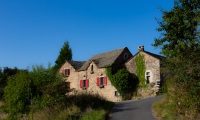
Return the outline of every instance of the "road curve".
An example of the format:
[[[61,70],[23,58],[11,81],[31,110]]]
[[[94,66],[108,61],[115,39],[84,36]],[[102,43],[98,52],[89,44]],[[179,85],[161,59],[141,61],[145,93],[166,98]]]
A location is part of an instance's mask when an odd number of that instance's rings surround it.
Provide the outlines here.
[[[153,97],[140,100],[135,101],[131,101],[117,102],[114,107],[112,111],[111,112],[110,116],[110,120],[155,120],[155,119],[152,114],[151,107],[154,102],[163,98],[165,96],[155,96],[157,97]]]

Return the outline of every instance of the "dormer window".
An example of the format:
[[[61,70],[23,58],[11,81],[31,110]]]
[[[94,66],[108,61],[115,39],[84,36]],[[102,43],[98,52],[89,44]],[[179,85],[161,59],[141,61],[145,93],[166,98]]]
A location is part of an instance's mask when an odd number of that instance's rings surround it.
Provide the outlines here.
[[[94,65],[91,65],[91,69],[90,73],[93,74],[94,73],[93,66]]]
[[[66,68],[65,67],[62,71],[62,74],[66,76],[69,76],[70,74],[70,69]]]

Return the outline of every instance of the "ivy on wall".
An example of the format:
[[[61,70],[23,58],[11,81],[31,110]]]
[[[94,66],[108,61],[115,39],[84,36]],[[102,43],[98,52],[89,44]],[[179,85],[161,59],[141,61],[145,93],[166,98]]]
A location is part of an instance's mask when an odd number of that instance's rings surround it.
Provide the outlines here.
[[[113,74],[112,66],[110,66],[106,68],[106,73],[112,84],[118,91],[122,97],[123,100],[127,100],[132,98],[133,94],[136,90],[139,82],[137,77],[136,76],[131,74],[125,69],[120,69],[114,73]]]
[[[144,56],[143,56],[139,54],[139,55],[136,56],[136,73],[139,80],[139,86],[142,87],[146,87],[147,85],[146,86],[145,73],[146,69],[145,65]]]

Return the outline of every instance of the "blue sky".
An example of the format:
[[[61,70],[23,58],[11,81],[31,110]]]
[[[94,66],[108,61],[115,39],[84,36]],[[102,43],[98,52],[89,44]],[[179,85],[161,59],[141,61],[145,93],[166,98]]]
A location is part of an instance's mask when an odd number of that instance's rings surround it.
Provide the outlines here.
[[[100,53],[125,47],[128,47],[130,51],[134,54],[137,52],[137,47],[141,45],[145,45],[145,50],[158,54],[161,50],[159,48],[155,49],[151,44],[153,44],[155,38],[161,36],[155,29],[159,26],[154,18],[161,19],[162,15],[158,8],[159,6],[165,10],[170,10],[173,5],[173,0],[0,0],[0,67],[16,67],[24,69],[33,65],[41,65],[47,66],[49,62],[53,65],[59,53],[60,49],[65,41],[68,40],[73,54],[73,60],[83,61],[88,59],[92,56]]]

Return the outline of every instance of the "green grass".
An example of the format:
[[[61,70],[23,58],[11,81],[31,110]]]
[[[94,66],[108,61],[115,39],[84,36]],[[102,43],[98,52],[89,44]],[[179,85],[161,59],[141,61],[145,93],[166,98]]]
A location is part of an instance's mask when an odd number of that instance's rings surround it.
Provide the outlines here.
[[[80,120],[105,120],[106,118],[107,112],[104,110],[93,110],[91,113],[87,114],[80,118]]]

